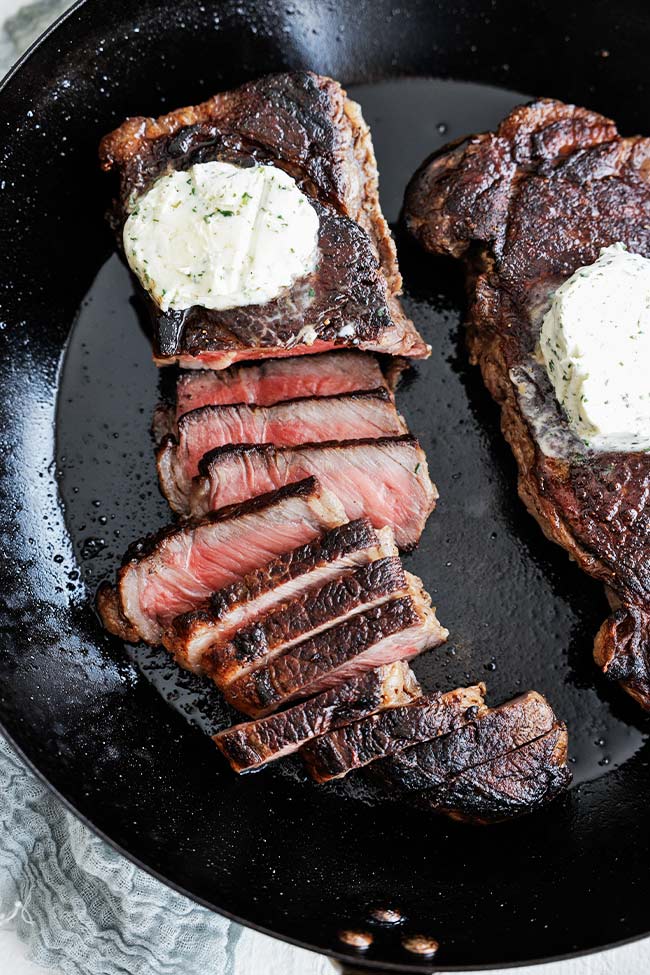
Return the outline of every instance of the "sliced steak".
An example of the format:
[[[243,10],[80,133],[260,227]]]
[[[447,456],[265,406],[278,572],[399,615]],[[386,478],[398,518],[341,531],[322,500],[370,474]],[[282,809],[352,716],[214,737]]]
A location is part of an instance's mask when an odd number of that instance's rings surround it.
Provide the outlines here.
[[[448,633],[440,625],[419,580],[409,575],[409,595],[395,599],[369,610],[302,642],[268,663],[251,671],[227,686],[225,696],[235,709],[256,717],[265,715],[294,700],[334,687],[379,665],[412,658],[425,650],[443,643]]]
[[[181,527],[172,526],[131,546],[118,573],[117,590],[104,586],[99,595],[99,609],[107,629],[127,640],[137,637],[150,643],[159,643],[165,628],[177,616],[200,605],[216,590],[239,580],[254,568],[268,563],[270,559],[318,537],[323,531],[345,521],[345,515],[338,501],[312,477],[241,505],[232,506]]]
[[[367,565],[345,573],[321,586],[283,603],[237,632],[227,644],[212,648],[203,658],[203,670],[210,675],[219,687],[223,688],[262,663],[266,664],[274,657],[292,646],[329,628],[360,612],[379,605],[408,591],[408,584],[399,557],[378,559]]]
[[[461,816],[463,807],[454,805],[466,790],[468,818],[499,818],[528,811],[543,800],[551,798],[567,785],[571,777],[566,765],[566,727],[559,721],[543,696],[532,690],[496,708],[479,713],[476,718],[446,736],[416,745],[374,764],[373,770],[389,787],[422,794],[426,803]],[[547,754],[546,746],[553,743],[547,764],[540,764],[539,759]],[[499,780],[499,772],[514,776],[510,783]],[[527,767],[530,773],[528,782],[518,771]],[[478,810],[482,807],[485,816],[478,816]],[[488,815],[491,807],[497,815]],[[511,805],[505,800],[510,793]],[[544,739],[547,745],[537,746]]]
[[[480,824],[492,823],[533,812],[554,799],[567,788],[571,780],[571,774],[566,764],[568,739],[566,725],[557,722],[550,731],[507,754],[450,778],[432,792],[427,801],[432,808],[457,820]]]
[[[494,132],[471,137],[431,157],[414,177],[406,196],[405,211],[408,228],[429,251],[465,258],[468,270],[470,355],[480,366],[485,383],[502,408],[502,428],[519,464],[519,494],[548,537],[563,546],[585,571],[610,587],[623,609],[602,628],[596,650],[597,662],[645,707],[650,708],[650,628],[638,626],[641,617],[650,615],[650,453],[593,452],[575,435],[558,403],[548,376],[534,354],[551,293],[580,267],[594,262],[602,248],[621,241],[635,253],[650,257],[650,139],[621,137],[612,121],[588,110],[546,99],[515,109]],[[636,634],[633,640],[618,640],[624,632]]]
[[[430,479],[425,455],[416,439],[407,435],[400,437],[335,442],[280,448],[270,444],[229,446],[210,451],[199,464],[200,475],[194,481],[190,498],[190,510],[196,517],[218,507],[256,495],[313,474],[338,497],[351,520],[364,516],[378,527],[389,525],[393,528],[398,546],[405,550],[412,549],[417,543],[435,503],[437,492]]]
[[[276,165],[288,172],[308,196],[319,217],[319,261],[316,270],[276,299],[261,305],[217,311],[195,306],[186,310],[164,313],[150,300],[153,323],[154,355],[159,364],[173,362],[219,369],[236,361],[317,352],[344,346],[422,357],[430,351],[404,313],[397,298],[402,288],[394,244],[379,206],[376,165],[369,132],[358,107],[335,81],[307,72],[269,76],[215,96],[200,105],[186,107],[156,119],[130,118],[101,141],[100,158],[103,169],[116,171],[121,182],[112,220],[118,233],[140,197],[158,177],[172,170],[186,170],[194,164],[218,160],[246,166],[253,162]]]
[[[231,727],[214,736],[214,741],[236,772],[245,772],[292,753],[312,739],[388,707],[406,704],[419,696],[420,689],[414,674],[405,662],[399,661],[369,671],[345,683],[320,694],[279,713]]]
[[[434,774],[440,769],[443,777],[459,773],[509,752],[550,731],[557,721],[552,708],[543,696],[534,691],[529,691],[495,708],[485,710],[452,734],[441,739],[421,743],[385,760],[373,769],[407,790],[421,790],[436,784]]]
[[[176,390],[176,419],[185,413],[207,405],[224,405],[245,403],[269,406],[281,401],[318,396],[330,396],[362,390],[372,390],[386,384],[377,359],[373,354],[344,350],[320,355],[268,360],[240,365],[222,371],[194,370],[182,373],[178,380]]]
[[[225,645],[237,631],[280,604],[333,580],[346,570],[375,560],[395,556],[397,552],[391,530],[387,528],[377,532],[366,519],[343,524],[321,534],[318,538],[281,555],[249,573],[236,582],[216,592],[198,609],[175,618],[163,635],[163,643],[174,655],[178,663],[190,670],[201,672],[203,658],[210,648]]]
[[[172,508],[181,513],[187,513],[192,480],[198,473],[199,460],[211,449],[224,445],[250,443],[271,443],[284,446],[335,439],[370,438],[399,435],[407,432],[406,424],[396,410],[390,394],[383,387],[373,391],[353,393],[338,396],[286,401],[268,407],[246,404],[223,406],[207,406],[182,416],[178,424],[178,438],[167,437],[157,451],[157,464],[161,487]]]
[[[446,734],[475,717],[484,704],[485,688],[483,684],[465,688],[459,688],[444,694],[437,693],[428,695],[406,705],[396,706],[327,734],[306,745],[302,753],[311,777],[320,783],[345,776],[348,772],[413,745]]]

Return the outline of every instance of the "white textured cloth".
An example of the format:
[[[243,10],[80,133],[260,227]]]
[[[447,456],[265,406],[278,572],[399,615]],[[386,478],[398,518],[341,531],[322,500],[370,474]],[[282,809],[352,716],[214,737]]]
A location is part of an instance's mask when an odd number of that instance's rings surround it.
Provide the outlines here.
[[[28,943],[31,959],[64,975],[227,975],[232,970],[234,941],[239,937],[240,929],[167,888],[120,856],[64,809],[59,801],[27,770],[8,744],[0,737],[0,921],[17,924],[19,936]]]

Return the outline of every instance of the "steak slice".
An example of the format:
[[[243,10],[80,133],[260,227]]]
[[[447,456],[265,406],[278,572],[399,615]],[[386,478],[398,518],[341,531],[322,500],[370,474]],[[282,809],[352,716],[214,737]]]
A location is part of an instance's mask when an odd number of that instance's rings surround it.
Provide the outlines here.
[[[527,812],[553,797],[570,783],[571,776],[567,766],[567,736],[565,724],[559,722],[545,697],[531,690],[494,709],[485,710],[463,726],[442,737],[416,745],[374,764],[373,769],[385,784],[403,791],[421,793],[426,804],[451,813],[457,818],[492,820]]]
[[[266,763],[293,753],[311,739],[391,706],[406,704],[419,696],[420,688],[413,672],[405,662],[399,661],[369,671],[349,681],[278,713],[228,728],[214,736],[215,742],[234,770],[239,773],[255,769]]]
[[[612,121],[587,110],[548,99],[515,109],[494,132],[471,137],[430,158],[416,174],[406,194],[405,213],[410,230],[428,251],[465,258],[468,271],[469,307],[468,335],[471,358],[479,364],[487,387],[502,408],[502,428],[519,464],[519,494],[548,537],[563,546],[585,571],[611,589],[622,609],[602,627],[596,647],[597,662],[645,707],[650,707],[650,629],[639,622],[650,614],[650,453],[593,452],[574,434],[558,404],[544,368],[535,360],[535,350],[552,291],[580,267],[595,261],[601,248],[621,241],[633,252],[650,258],[650,139],[620,137]]]
[[[336,686],[377,666],[411,658],[443,642],[448,634],[440,625],[419,580],[408,574],[409,594],[373,608],[298,644],[270,662],[251,671],[227,686],[224,693],[228,702],[238,710],[255,717],[263,716],[292,701]]]
[[[557,722],[550,731],[507,754],[450,778],[433,792],[428,801],[432,808],[457,820],[479,824],[488,824],[530,813],[551,801],[567,788],[571,780],[571,774],[567,766],[567,732],[565,724]]]
[[[303,443],[355,437],[374,438],[404,434],[407,430],[404,419],[397,413],[391,395],[382,387],[372,391],[351,393],[339,396],[284,401],[268,407],[246,404],[204,407],[182,416],[178,423],[178,439],[166,437],[157,451],[157,464],[161,487],[173,510],[187,514],[192,480],[198,473],[199,462],[205,453],[216,447],[232,444],[269,442],[281,446],[291,446]]]
[[[345,776],[349,772],[422,741],[429,740],[448,733],[465,722],[474,718],[484,705],[485,686],[481,684],[472,687],[460,688],[444,694],[434,693],[399,706],[395,706],[320,737],[306,745],[302,753],[311,776],[320,783]]]
[[[244,403],[268,406],[284,400],[336,395],[362,390],[372,390],[386,384],[377,359],[373,354],[343,350],[319,355],[267,360],[239,365],[223,371],[194,370],[181,373],[177,383],[175,419],[187,412],[208,405],[224,405]]]
[[[309,197],[320,218],[319,263],[314,273],[297,281],[287,293],[266,304],[218,311],[198,307],[164,313],[150,300],[153,321],[154,357],[159,364],[175,363],[219,369],[239,360],[312,353],[345,346],[422,357],[430,352],[399,304],[401,285],[394,244],[379,205],[376,164],[369,131],[358,107],[335,81],[306,71],[268,76],[215,96],[200,105],[186,107],[156,119],[130,118],[101,141],[100,154],[101,168],[118,172],[120,185],[112,219],[118,233],[139,197],[160,176],[172,170],[186,170],[194,164],[217,160],[244,165],[254,162],[275,165],[287,171]]]
[[[312,637],[358,613],[379,605],[408,591],[408,583],[399,558],[392,557],[377,560],[344,574],[275,607],[268,613],[238,631],[226,645],[213,646],[203,658],[202,667],[222,689],[262,663],[266,664],[274,657],[305,639]]]
[[[318,538],[281,555],[213,594],[200,608],[175,618],[163,635],[163,643],[174,655],[178,663],[190,670],[201,672],[203,656],[210,648],[225,645],[237,630],[246,626],[278,605],[336,578],[345,570],[397,554],[392,532],[388,527],[377,532],[366,519],[343,524],[324,532]]]
[[[172,526],[134,544],[128,549],[117,579],[116,590],[106,585],[99,591],[98,604],[105,626],[112,632],[126,640],[140,639],[153,644],[160,642],[164,629],[178,615],[200,605],[213,592],[240,579],[253,569],[268,562],[272,558],[318,537],[324,529],[332,528],[346,520],[339,502],[312,477],[302,481],[243,504],[230,507],[179,527]]]
[[[197,516],[219,507],[271,490],[304,477],[309,473],[316,475],[321,483],[336,494],[350,519],[366,516],[377,528],[388,524],[393,528],[398,546],[407,551],[417,544],[438,494],[429,477],[426,457],[417,440],[408,435],[400,437],[344,441],[279,448],[271,444],[226,446],[210,452],[199,463],[200,476],[194,480],[190,500],[190,511]]]

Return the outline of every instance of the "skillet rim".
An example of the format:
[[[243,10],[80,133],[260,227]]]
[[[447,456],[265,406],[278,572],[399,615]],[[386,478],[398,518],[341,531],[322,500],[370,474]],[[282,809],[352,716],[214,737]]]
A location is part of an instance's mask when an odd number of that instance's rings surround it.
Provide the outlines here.
[[[540,966],[599,954],[642,941],[650,938],[650,925],[648,931],[598,946],[538,958],[522,963],[516,961],[485,965],[447,965],[431,967],[427,964],[404,964],[364,958],[351,952],[346,953],[329,947],[318,947],[286,934],[279,933],[222,908],[217,908],[198,895],[190,892],[179,884],[167,878],[116,841],[96,825],[67,798],[16,742],[0,715],[0,732],[26,767],[70,813],[95,835],[127,860],[165,886],[211,912],[269,937],[340,962],[342,975],[372,971],[402,973],[465,972],[497,971]],[[58,32],[59,28],[93,0],[77,0],[65,10],[34,40],[0,80],[0,96],[14,82],[32,56]],[[61,349],[56,380],[58,385],[60,368],[67,346],[68,335]]]
[[[159,872],[145,863],[110,837],[72,804],[47,778],[15,742],[0,717],[0,732],[29,770],[62,804],[70,812],[95,835],[130,862],[165,886],[211,912],[271,938],[331,959],[342,963],[341,975],[376,971],[399,973],[415,973],[419,975],[438,972],[496,972],[521,968],[535,968],[544,964],[552,964],[588,956],[600,954],[648,939],[650,935],[646,933],[608,943],[604,946],[549,956],[532,960],[523,965],[519,962],[502,962],[497,965],[441,966],[430,968],[421,965],[397,964],[376,959],[369,960],[329,948],[321,948],[247,920],[225,909],[217,909],[199,896],[189,892],[180,885],[167,879]],[[77,0],[76,7],[85,4],[86,0]]]

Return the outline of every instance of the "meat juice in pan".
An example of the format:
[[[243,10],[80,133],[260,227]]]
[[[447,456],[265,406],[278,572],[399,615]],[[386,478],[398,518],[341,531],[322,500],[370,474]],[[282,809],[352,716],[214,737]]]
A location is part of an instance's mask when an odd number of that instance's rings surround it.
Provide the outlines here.
[[[421,577],[451,635],[448,644],[416,660],[413,667],[426,690],[446,689],[482,680],[488,684],[488,703],[494,704],[532,687],[545,694],[569,727],[571,760],[575,784],[598,777],[633,755],[644,741],[642,720],[634,703],[599,677],[591,656],[593,637],[607,610],[601,586],[585,577],[558,548],[546,540],[515,495],[515,464],[499,430],[498,410],[467,359],[461,325],[463,301],[462,269],[451,262],[430,260],[400,229],[398,221],[405,185],[416,168],[433,149],[462,135],[491,128],[526,95],[486,86],[426,79],[406,79],[350,88],[350,95],[360,102],[371,129],[379,167],[381,204],[396,236],[405,289],[405,309],[432,347],[432,357],[409,371],[399,392],[399,408],[427,453],[431,475],[441,496],[417,551],[405,558],[405,567]],[[61,377],[57,429],[60,484],[69,528],[90,599],[101,579],[111,576],[128,543],[169,521],[169,510],[158,489],[150,428],[153,412],[168,378],[154,366],[127,269],[117,256],[108,254],[82,306],[67,349]],[[125,646],[125,650],[170,704],[209,734],[229,725],[232,716],[213,685],[178,668],[163,649]],[[344,795],[366,797],[372,794],[358,775],[328,787]],[[263,773],[305,780],[299,763],[291,759]]]

